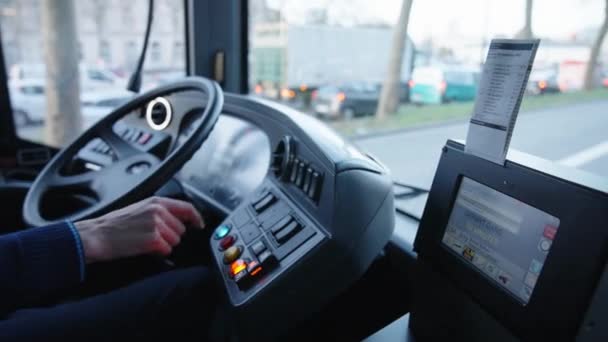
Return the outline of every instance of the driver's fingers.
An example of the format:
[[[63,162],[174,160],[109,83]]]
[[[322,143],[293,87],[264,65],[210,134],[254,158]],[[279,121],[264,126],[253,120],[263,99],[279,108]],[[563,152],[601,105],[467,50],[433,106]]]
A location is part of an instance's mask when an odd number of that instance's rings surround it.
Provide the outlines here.
[[[159,211],[159,213],[161,217],[165,222],[169,228],[173,230],[176,234],[181,235],[185,232],[186,228],[184,224],[177,218],[167,210],[164,206],[160,206]]]
[[[156,224],[156,230],[160,233],[160,237],[171,247],[175,246],[180,243],[180,238],[178,234],[170,228],[168,226],[163,220],[159,220]]]
[[[204,222],[201,216],[198,212],[193,205],[187,202],[173,199],[169,198],[159,197],[156,200],[168,210],[172,214],[180,220],[196,227],[204,228]]]
[[[171,254],[172,248],[170,244],[164,238],[162,233],[159,233],[159,237],[154,240],[152,249],[153,249],[151,252],[160,254],[166,256],[170,254]]]

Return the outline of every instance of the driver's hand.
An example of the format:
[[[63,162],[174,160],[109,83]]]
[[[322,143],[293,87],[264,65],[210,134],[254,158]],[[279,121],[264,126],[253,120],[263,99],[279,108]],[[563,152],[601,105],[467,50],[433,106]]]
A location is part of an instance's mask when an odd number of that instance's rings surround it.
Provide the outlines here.
[[[193,205],[187,202],[161,197],[153,197],[112,212],[98,218],[80,221],[74,224],[80,235],[87,263],[112,260],[127,257],[145,254],[156,254],[167,255],[171,253],[173,247],[179,244],[181,235],[185,232],[186,226],[190,227],[203,228],[205,223]]]

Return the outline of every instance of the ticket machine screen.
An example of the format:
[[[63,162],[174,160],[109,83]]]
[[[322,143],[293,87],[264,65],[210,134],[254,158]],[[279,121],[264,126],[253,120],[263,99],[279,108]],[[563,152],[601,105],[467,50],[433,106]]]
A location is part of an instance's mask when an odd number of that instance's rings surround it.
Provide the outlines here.
[[[558,230],[560,222],[558,218],[468,178],[464,177],[462,181],[441,243],[472,267],[477,270],[514,296],[523,306],[528,303]]]

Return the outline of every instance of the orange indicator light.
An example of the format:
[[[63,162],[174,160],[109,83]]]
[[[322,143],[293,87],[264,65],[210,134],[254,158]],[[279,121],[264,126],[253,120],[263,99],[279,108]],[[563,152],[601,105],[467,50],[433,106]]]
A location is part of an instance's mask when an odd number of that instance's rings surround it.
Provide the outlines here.
[[[239,273],[247,268],[247,264],[241,259],[239,259],[232,263],[230,267],[231,267],[231,273],[233,276]]]
[[[262,271],[262,268],[257,261],[253,261],[249,263],[248,269],[251,276],[254,276]]]

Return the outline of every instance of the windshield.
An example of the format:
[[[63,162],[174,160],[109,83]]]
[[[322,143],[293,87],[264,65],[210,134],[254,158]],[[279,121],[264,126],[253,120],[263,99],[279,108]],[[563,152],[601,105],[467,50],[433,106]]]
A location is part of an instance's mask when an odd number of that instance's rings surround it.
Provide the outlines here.
[[[18,135],[27,139],[57,146],[61,146],[134,95],[126,89],[127,82],[134,69],[142,48],[149,4],[148,0],[115,1],[107,0],[82,0],[67,2],[73,4],[72,11],[53,6],[43,0],[0,0],[0,28],[5,59],[9,80],[9,91]],[[185,76],[185,30],[183,1],[157,0],[155,4],[154,20],[147,52],[142,81],[142,91]],[[61,98],[59,108],[69,108],[62,105],[69,104],[73,97],[77,96],[82,124],[76,132],[66,132],[48,129],[45,120],[48,104],[47,94],[52,93],[47,84],[48,77],[60,77],[66,82],[78,78],[79,87],[67,98]],[[61,71],[65,66],[60,61],[48,59],[53,46],[61,43],[63,57],[76,60],[73,76],[67,76]],[[59,27],[47,18],[55,16],[58,22],[73,22],[72,32],[68,32],[75,37],[74,49],[64,48],[71,43],[64,37],[57,43],[49,32],[64,32],[65,27]]]
[[[292,0],[251,0],[250,4],[249,51],[250,89],[253,94],[280,102],[323,120],[390,168],[394,178],[422,188],[430,188],[442,147],[448,139],[465,139],[489,42],[494,38],[537,38],[541,39],[510,147],[571,167],[579,168],[604,177],[608,176],[608,86],[605,69],[608,64],[608,49],[597,43],[605,12],[606,0],[525,1],[475,0],[464,1],[430,0],[401,1],[329,0],[300,1]],[[398,85],[390,97],[393,106],[380,106],[382,89],[389,81]],[[377,85],[377,91],[366,97],[348,92],[354,84]],[[589,61],[596,49],[597,59]],[[527,12],[531,13],[530,22],[526,22]]]

